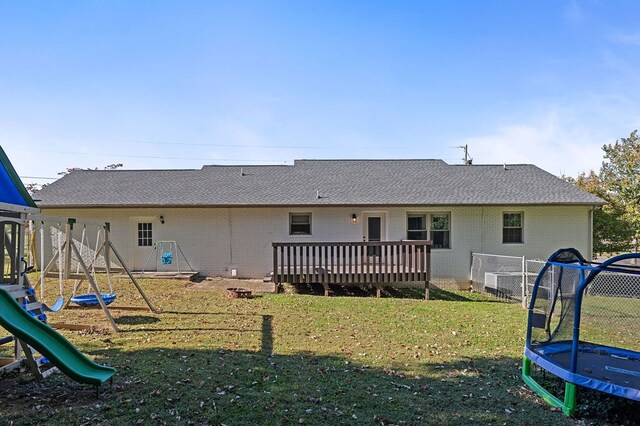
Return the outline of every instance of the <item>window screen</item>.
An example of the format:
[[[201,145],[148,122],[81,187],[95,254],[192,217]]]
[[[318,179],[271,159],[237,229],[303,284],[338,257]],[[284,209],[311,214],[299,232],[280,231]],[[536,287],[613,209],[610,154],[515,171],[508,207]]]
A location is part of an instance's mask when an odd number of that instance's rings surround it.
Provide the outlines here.
[[[503,213],[503,243],[523,243],[523,215],[520,211],[519,213]]]
[[[289,217],[290,231],[290,235],[311,235],[311,213],[291,213]]]

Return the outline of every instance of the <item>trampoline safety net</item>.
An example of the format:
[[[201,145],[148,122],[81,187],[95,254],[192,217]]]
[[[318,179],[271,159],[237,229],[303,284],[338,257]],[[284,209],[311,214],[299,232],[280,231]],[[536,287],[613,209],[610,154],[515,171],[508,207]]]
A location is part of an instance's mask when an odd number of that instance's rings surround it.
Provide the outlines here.
[[[576,249],[561,249],[551,256],[536,281],[531,299],[525,354],[536,364],[571,383],[589,387],[619,396],[640,400],[640,254],[621,255],[599,264],[586,261]]]

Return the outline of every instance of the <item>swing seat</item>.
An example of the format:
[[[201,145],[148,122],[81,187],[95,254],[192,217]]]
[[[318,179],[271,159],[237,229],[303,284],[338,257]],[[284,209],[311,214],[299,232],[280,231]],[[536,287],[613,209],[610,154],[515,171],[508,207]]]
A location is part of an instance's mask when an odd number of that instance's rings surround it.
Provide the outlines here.
[[[50,308],[46,303],[42,303],[42,308],[44,311],[53,312],[57,312],[61,310],[64,304],[64,299],[65,298],[61,297],[56,300],[56,301]]]
[[[85,294],[83,295],[78,295],[71,298],[71,302],[72,302],[80,306],[87,307],[92,306],[99,305],[99,300],[95,294]],[[115,301],[116,297],[116,293],[104,293],[101,295],[105,305],[108,305]]]
[[[161,261],[162,265],[168,265],[172,264],[173,257],[171,252],[164,252],[161,257]]]

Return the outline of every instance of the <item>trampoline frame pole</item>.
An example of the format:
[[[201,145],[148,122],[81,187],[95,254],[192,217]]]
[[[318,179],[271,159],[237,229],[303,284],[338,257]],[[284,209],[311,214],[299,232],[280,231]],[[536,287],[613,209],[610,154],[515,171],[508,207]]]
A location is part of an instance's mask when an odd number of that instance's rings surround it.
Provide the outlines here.
[[[567,416],[572,416],[575,411],[577,403],[577,386],[574,384],[569,382],[565,382],[565,393],[563,411]]]
[[[577,403],[577,389],[575,384],[569,382],[565,382],[564,402],[548,391],[531,377],[532,361],[525,355],[523,359],[522,377],[526,384],[534,391],[543,398],[543,400],[553,407],[560,408],[566,416],[571,416],[574,414]]]

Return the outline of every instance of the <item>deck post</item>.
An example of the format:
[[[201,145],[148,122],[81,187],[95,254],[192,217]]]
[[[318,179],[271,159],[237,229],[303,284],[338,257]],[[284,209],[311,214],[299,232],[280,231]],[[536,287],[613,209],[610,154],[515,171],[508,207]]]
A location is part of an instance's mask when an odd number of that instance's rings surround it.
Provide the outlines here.
[[[327,282],[325,282],[327,281],[323,282],[324,292],[324,296],[329,296],[329,286]]]
[[[278,263],[277,248],[274,244],[273,247],[273,277],[272,279],[276,285],[279,284],[278,267]]]
[[[426,262],[425,267],[426,271],[425,294],[425,300],[429,300],[430,296],[430,291],[431,269],[431,246],[432,245],[428,244],[425,246],[426,256]]]

